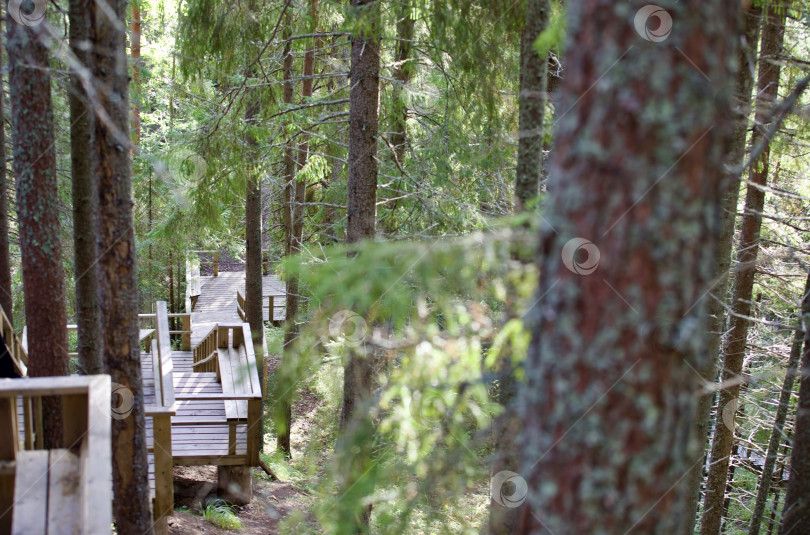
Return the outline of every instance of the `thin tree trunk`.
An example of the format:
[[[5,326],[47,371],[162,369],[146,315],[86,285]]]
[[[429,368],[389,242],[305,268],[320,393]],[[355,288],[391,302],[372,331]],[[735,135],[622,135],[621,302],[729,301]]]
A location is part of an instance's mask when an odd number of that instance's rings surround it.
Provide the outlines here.
[[[707,353],[710,357],[699,372],[707,383],[715,383],[725,322],[725,310],[724,305],[728,291],[728,284],[741,176],[736,172],[730,176],[721,195],[722,225],[715,258],[717,282],[712,292],[715,296],[708,303],[709,329]],[[753,6],[743,13],[743,45],[740,49],[736,86],[733,95],[729,95],[730,100],[729,111],[736,124],[727,151],[727,169],[737,169],[742,164],[745,154],[759,35],[761,8]],[[691,491],[690,510],[686,517],[694,520],[685,525],[684,535],[692,535],[697,521],[697,512],[701,497],[701,486],[704,476],[705,461],[710,430],[711,412],[714,396],[706,394],[700,397],[696,415],[696,436],[700,445],[696,455],[696,465],[687,477],[687,484]],[[721,100],[727,95],[720,95]]]
[[[492,479],[492,492],[508,507],[525,498],[516,533],[681,533],[690,496],[682,481],[694,458],[692,447],[697,382],[690,366],[700,366],[706,357],[705,294],[714,280],[714,252],[720,227],[719,214],[721,187],[724,182],[723,153],[733,124],[722,116],[707,90],[703,73],[718,84],[731,82],[726,66],[736,57],[738,43],[734,1],[692,0],[668,4],[667,12],[677,24],[666,43],[648,43],[629,23],[626,3],[588,0],[568,4],[569,40],[565,61],[567,74],[560,87],[560,118],[548,186],[547,228],[541,233],[539,301],[527,318],[532,337],[525,366],[527,383],[520,393],[522,469],[516,475],[500,474]],[[633,119],[614,121],[627,112]],[[670,106],[673,99],[690,105]]]
[[[802,347],[805,334],[802,319],[806,314],[810,314],[810,275],[808,275],[801,303],[801,307],[798,324],[792,345],[772,431],[767,450],[765,461],[749,528],[749,535],[758,535],[759,533],[771,487],[774,474],[774,469],[784,435],[784,429],[799,363],[802,353]]]
[[[378,106],[379,98],[380,44],[377,25],[378,9],[377,0],[351,0],[351,6],[355,8],[366,7],[363,11],[376,19],[367,32],[351,36],[350,99],[347,213],[348,218],[347,242],[352,243],[374,238],[376,226],[377,175],[377,139],[379,127]],[[340,421],[341,428],[345,429],[359,401],[366,398],[370,392],[372,379],[372,360],[353,354],[348,358],[344,371],[343,403]]]
[[[520,77],[518,158],[515,193],[515,211],[525,211],[528,203],[539,195],[539,187],[543,174],[544,123],[547,87],[548,57],[540,57],[534,49],[534,44],[541,32],[547,29],[550,15],[550,0],[528,0],[526,10],[526,22],[521,41],[521,70]]]
[[[295,181],[294,168],[287,168],[285,195],[289,202],[284,211],[289,214],[288,224],[285,228],[287,235],[287,246],[286,255],[295,255],[301,251],[304,221],[304,205],[306,201],[306,183]],[[296,319],[299,309],[299,297],[300,285],[297,277],[289,277],[286,283],[286,305],[287,315],[284,336],[284,360],[295,358],[293,346],[299,334],[299,328]],[[278,446],[287,456],[291,456],[290,433],[292,418],[290,396],[286,395],[280,399],[283,422],[278,437]],[[315,60],[315,39],[313,39],[304,55],[302,98],[304,102],[313,95],[313,80]],[[292,69],[292,55],[289,46],[285,47],[284,68],[284,101],[289,104],[293,102]],[[299,145],[298,160],[298,169],[302,168],[306,165],[309,151],[308,136],[305,132]],[[318,0],[310,0],[309,16],[312,34],[316,31],[318,20]],[[291,158],[291,143],[288,142],[286,158]]]
[[[105,367],[113,382],[130,391],[133,396],[132,412],[126,418],[114,419],[112,429],[114,512],[117,534],[122,535],[141,535],[154,533],[151,521],[143,393],[140,359],[138,314],[138,290],[136,276],[136,246],[134,230],[131,161],[131,141],[129,136],[128,69],[126,53],[125,17],[127,4],[125,0],[98,0],[90,9],[90,29],[94,67],[94,80],[100,86],[99,103],[110,121],[95,120],[94,171],[98,179],[99,247],[99,292],[102,317],[103,349]]]
[[[80,372],[90,375],[104,373],[101,339],[101,327],[98,303],[97,243],[97,194],[96,179],[92,167],[92,145],[93,115],[79,73],[72,69],[70,77],[70,89],[69,98],[70,112],[72,196],[73,200],[75,280],[76,290],[76,322],[78,326],[78,356]],[[81,68],[89,68],[89,12],[92,0],[70,0],[69,11],[70,47]]]
[[[745,354],[751,307],[751,299],[758,255],[765,191],[762,187],[767,183],[769,171],[769,148],[766,148],[750,170],[744,211],[742,232],[739,247],[737,271],[732,298],[733,314],[730,319],[730,330],[724,350],[724,368],[721,376],[723,381],[736,381],[741,375]],[[733,426],[724,425],[723,410],[729,403],[737,403],[741,386],[737,384],[724,389],[720,392],[707,481],[701,529],[701,535],[719,535],[722,524],[722,512],[733,441]],[[771,6],[767,9],[763,23],[756,106],[756,127],[752,139],[752,146],[756,146],[767,131],[778,92],[780,69],[777,59],[783,48],[785,10]]]
[[[408,88],[418,63],[411,58],[412,42],[414,38],[415,22],[412,13],[412,7],[409,0],[404,0],[399,3],[397,14],[397,33],[398,37],[394,59],[396,65],[393,71],[394,82],[392,91],[393,111],[392,131],[390,141],[393,152],[394,165],[399,169],[404,168],[408,144],[407,133],[408,106],[407,97]],[[385,228],[386,233],[391,234],[395,232],[397,228],[396,212],[399,202],[402,180],[398,179],[393,182],[392,188],[395,199],[389,206],[390,213],[386,219]]]
[[[141,97],[141,42],[142,28],[141,7],[140,0],[131,0],[130,43],[130,49],[133,69],[132,72],[132,80],[135,90],[136,100],[132,104],[132,134],[134,145],[134,149],[137,153],[141,138],[140,95]]]
[[[57,183],[55,164],[53,118],[47,42],[48,38],[42,23],[31,26],[18,24],[13,16],[6,16],[10,98],[12,104],[12,132],[20,249],[21,249],[26,322],[28,330],[29,376],[56,376],[69,374],[67,347],[65,295],[64,291]],[[62,447],[62,414],[59,398],[43,399],[44,442],[46,449]]]
[[[537,54],[533,45],[538,37],[548,26],[550,14],[550,0],[528,0],[526,5],[525,26],[521,38],[518,159],[515,193],[515,211],[524,211],[528,209],[527,203],[537,197],[543,175],[544,141],[544,121],[547,92],[548,58]],[[496,430],[495,458],[492,468],[493,475],[506,471],[517,472],[519,468],[520,459],[515,443],[521,423],[516,413],[511,406],[515,400],[518,387],[511,355],[507,354],[500,359],[498,401],[506,409],[501,418],[502,424]],[[506,535],[514,532],[518,518],[516,509],[504,507],[499,503],[497,496],[491,496],[489,511],[489,531],[491,535]]]
[[[13,302],[9,231],[8,208],[8,188],[7,181],[8,177],[6,164],[4,95],[2,70],[3,66],[2,57],[2,48],[0,45],[0,306],[13,324]]]
[[[806,533],[810,524],[810,312],[803,309],[804,337],[804,348],[801,365],[799,396],[794,429],[793,445],[790,461],[790,475],[785,497],[781,528],[779,534],[784,535],[794,535]]]

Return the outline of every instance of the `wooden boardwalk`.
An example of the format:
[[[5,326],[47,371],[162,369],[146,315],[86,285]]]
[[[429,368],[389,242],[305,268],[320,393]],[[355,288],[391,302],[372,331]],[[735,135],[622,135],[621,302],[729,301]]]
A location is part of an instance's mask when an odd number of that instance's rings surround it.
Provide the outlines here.
[[[237,292],[245,293],[245,272],[220,272],[218,276],[200,276],[200,294],[192,311],[192,347],[197,345],[215,323],[238,323],[242,321],[237,312]],[[283,282],[275,275],[263,276],[263,321],[269,321],[269,296],[273,297],[274,307],[273,322],[282,322],[285,317],[286,294]]]

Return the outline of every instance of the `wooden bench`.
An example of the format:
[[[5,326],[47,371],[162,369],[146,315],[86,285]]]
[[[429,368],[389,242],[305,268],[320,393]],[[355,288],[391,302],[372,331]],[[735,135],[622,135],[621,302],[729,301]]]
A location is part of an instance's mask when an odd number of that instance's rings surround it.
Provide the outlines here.
[[[110,533],[112,522],[112,500],[111,419],[110,410],[111,388],[109,375],[8,379],[0,381],[0,532],[16,535],[37,535],[51,533],[69,533],[92,535]],[[42,408],[26,412],[22,418],[35,419],[35,423],[21,421],[17,408],[19,399],[27,406],[41,407],[40,399],[45,396],[60,396],[62,401],[64,449],[42,450],[29,449],[32,441],[20,439],[19,428],[42,430]]]
[[[219,423],[228,425],[228,455],[242,455],[237,452],[241,429],[246,429],[246,465],[257,466],[259,461],[260,435],[261,387],[258,376],[258,370],[248,323],[238,324],[217,324],[193,350],[194,366],[194,373],[208,374],[215,373],[221,390],[221,394],[212,393],[206,385],[206,391],[199,391],[187,396],[199,402],[218,400],[224,402],[225,420],[221,421],[204,416],[186,417],[174,425],[211,425]],[[186,379],[187,384],[193,384],[193,379]],[[210,385],[209,381],[201,384]]]

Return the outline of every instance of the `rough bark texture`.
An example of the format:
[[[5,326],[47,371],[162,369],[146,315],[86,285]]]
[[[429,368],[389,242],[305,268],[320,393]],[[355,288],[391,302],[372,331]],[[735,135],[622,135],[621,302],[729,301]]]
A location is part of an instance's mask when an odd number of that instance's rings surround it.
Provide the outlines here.
[[[527,203],[538,196],[544,166],[544,121],[547,92],[548,58],[539,56],[533,46],[537,38],[548,26],[550,11],[550,0],[528,0],[526,7],[526,24],[521,37],[518,160],[515,193],[515,211],[524,211],[528,208]],[[521,423],[512,406],[516,398],[518,386],[515,376],[515,368],[510,354],[500,359],[498,401],[506,409],[496,429],[495,443],[496,450],[492,470],[493,476],[505,470],[513,472],[519,471],[519,455],[515,442]],[[517,509],[504,507],[496,501],[497,497],[491,496],[489,512],[489,531],[491,535],[506,535],[514,532],[518,518]]]
[[[288,169],[286,192],[286,196],[289,202],[284,211],[288,214],[286,255],[294,255],[300,252],[303,239],[304,217],[304,204],[306,200],[306,183],[296,181],[294,174]],[[296,319],[299,309],[299,282],[297,277],[289,277],[286,282],[286,300],[287,318],[284,335],[284,359],[295,358],[292,347],[299,335],[299,329]],[[302,97],[304,101],[313,95],[313,80],[315,61],[315,42],[314,37],[306,50],[304,58]],[[291,456],[290,439],[290,431],[292,423],[291,406],[287,395],[282,397],[283,427],[279,430],[278,443],[279,447],[287,456]],[[284,72],[284,98],[290,104],[293,100],[292,69],[292,56],[289,46],[285,49]],[[298,151],[298,169],[303,168],[307,162],[309,150],[308,135],[304,131]],[[317,30],[318,10],[318,0],[310,0],[309,13],[312,33]],[[287,158],[292,158],[288,151]],[[286,149],[291,150],[291,144]]]
[[[75,282],[76,288],[76,321],[78,328],[78,353],[80,371],[89,375],[104,373],[98,300],[97,246],[96,242],[97,224],[97,196],[96,179],[92,169],[92,151],[93,115],[79,73],[72,69],[70,79],[69,107],[70,111],[72,197],[73,201]],[[89,64],[89,13],[91,0],[70,0],[69,9],[70,48],[80,66],[85,69]]]
[[[784,503],[782,523],[780,531],[780,535],[797,535],[807,533],[810,525],[810,310],[803,307],[803,315],[802,320],[805,327],[804,348],[801,365],[800,386],[790,467],[790,477]]]
[[[0,47],[0,306],[13,324],[13,301],[11,268],[8,211],[8,195],[6,157],[6,151],[4,97],[2,69],[2,47]]]
[[[364,26],[371,28],[365,33],[358,33],[351,36],[350,99],[347,215],[347,242],[352,243],[373,238],[376,230],[377,152],[380,57],[380,41],[377,33],[378,0],[351,0],[351,5],[360,16],[369,17],[374,21]],[[341,428],[345,428],[351,418],[357,403],[369,394],[372,377],[372,359],[352,354],[348,359],[344,368],[344,382],[343,403],[340,422]]]
[[[400,2],[397,8],[397,42],[394,56],[395,66],[392,74],[395,81],[392,86],[392,115],[390,141],[394,166],[399,169],[403,169],[408,146],[407,130],[408,108],[407,98],[408,88],[417,66],[417,62],[412,57],[412,42],[414,38],[415,24],[410,1],[405,0]],[[397,231],[398,222],[396,214],[402,192],[402,180],[398,179],[393,182],[390,190],[394,199],[388,206],[389,213],[384,219],[385,234],[392,234]]]
[[[708,384],[716,380],[726,316],[724,306],[728,296],[728,283],[741,178],[739,173],[733,171],[721,196],[722,223],[715,260],[716,283],[712,291],[714,297],[708,302],[709,333],[705,366],[698,371]],[[734,170],[741,166],[745,157],[758,44],[761,13],[760,7],[752,7],[743,13],[742,45],[739,54],[736,85],[725,95],[723,87],[715,96],[719,105],[726,107],[735,124],[727,152],[727,169]],[[696,418],[696,436],[701,446],[696,454],[695,465],[686,480],[692,494],[687,518],[695,519],[685,525],[684,535],[692,535],[697,518],[697,512],[701,497],[701,487],[704,476],[705,459],[710,431],[710,418],[714,396],[707,394],[700,397]]]
[[[151,534],[150,507],[143,393],[140,359],[138,314],[138,292],[136,276],[136,247],[134,231],[132,182],[129,128],[128,69],[126,50],[125,17],[127,5],[126,0],[108,0],[103,4],[96,2],[90,8],[90,32],[92,47],[94,81],[99,87],[99,102],[110,121],[94,120],[94,169],[98,182],[99,297],[102,315],[103,351],[105,367],[113,382],[131,391],[133,396],[132,412],[128,417],[114,420],[112,428],[114,515],[117,533],[121,535],[136,535]]]
[[[135,88],[136,102],[132,103],[132,136],[135,150],[137,150],[141,137],[140,99],[141,81],[141,45],[142,25],[140,0],[132,0],[131,5],[130,34],[130,50],[132,62],[132,82]]]
[[[744,210],[742,232],[738,249],[738,262],[732,297],[732,311],[729,333],[724,350],[724,364],[721,376],[723,381],[737,381],[741,375],[747,341],[752,292],[759,246],[765,191],[760,187],[766,184],[769,171],[769,149],[766,148],[750,170]],[[712,445],[701,529],[701,535],[717,535],[721,531],[723,506],[734,433],[723,421],[723,408],[730,403],[737,403],[741,385],[737,384],[724,389],[720,393]],[[756,146],[768,130],[773,106],[778,96],[780,66],[775,62],[783,47],[785,11],[769,7],[764,15],[756,103],[756,126],[752,139],[752,146]]]
[[[778,405],[763,467],[749,529],[749,535],[758,535],[764,517],[766,504],[769,496],[774,473],[774,469],[782,442],[786,437],[784,432],[785,424],[790,406],[790,402],[802,353],[802,348],[805,335],[804,331],[807,327],[803,325],[802,318],[810,314],[810,275],[808,275],[802,298],[798,326],[793,341]]]
[[[548,27],[550,12],[550,0],[527,0],[526,22],[521,41],[521,62],[519,108],[518,158],[515,191],[515,211],[525,211],[528,202],[537,197],[543,172],[544,120],[547,88],[548,58],[539,56],[534,50],[534,43],[542,31]]]
[[[547,221],[541,233],[539,301],[528,317],[533,334],[526,364],[527,385],[521,392],[521,471],[528,487],[517,533],[594,534],[639,533],[678,533],[683,528],[689,493],[682,481],[695,457],[693,434],[699,381],[691,367],[700,366],[705,358],[707,322],[704,296],[713,281],[720,198],[726,176],[721,162],[732,122],[723,116],[712,97],[711,86],[733,81],[727,65],[733,64],[738,44],[734,0],[666,2],[666,8],[676,23],[665,42],[650,42],[642,38],[631,23],[641,3],[586,1],[568,4],[569,28],[565,77],[560,87],[559,120],[550,176]],[[516,488],[492,489],[511,499]]]
[[[12,103],[12,133],[20,248],[21,249],[26,321],[28,330],[29,376],[56,376],[69,374],[67,347],[65,294],[64,290],[54,143],[53,118],[48,58],[47,39],[43,25],[25,26],[19,24],[9,15],[6,19],[10,98]],[[62,447],[62,425],[61,404],[57,398],[45,398],[43,402],[44,438],[46,448]]]

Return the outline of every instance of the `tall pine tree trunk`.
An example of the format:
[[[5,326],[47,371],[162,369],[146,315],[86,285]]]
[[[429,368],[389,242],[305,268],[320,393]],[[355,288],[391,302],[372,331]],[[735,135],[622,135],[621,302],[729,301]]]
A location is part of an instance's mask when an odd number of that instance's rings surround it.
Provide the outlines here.
[[[521,41],[521,66],[520,81],[518,158],[515,193],[516,197],[516,211],[525,211],[528,202],[536,198],[539,193],[539,186],[543,173],[544,124],[547,86],[548,58],[540,56],[534,49],[534,44],[538,37],[548,26],[550,14],[550,0],[527,0],[526,22]]]
[[[285,188],[288,205],[284,207],[288,222],[286,227],[286,255],[294,255],[300,252],[303,239],[304,213],[304,205],[306,201],[306,183],[295,181],[294,168],[288,168]],[[286,319],[284,337],[284,360],[294,358],[293,346],[299,334],[299,328],[296,319],[299,309],[299,297],[300,285],[297,277],[288,277],[286,284]],[[279,447],[287,456],[291,456],[290,435],[292,420],[290,396],[286,395],[281,398],[282,427],[278,440]],[[313,82],[315,59],[315,41],[314,37],[304,56],[302,97],[305,102],[313,93]],[[293,99],[292,72],[292,57],[291,50],[288,45],[285,49],[284,68],[284,92],[285,102],[291,103]],[[299,170],[306,165],[309,151],[308,134],[304,131],[302,141],[299,145],[298,164]],[[318,0],[310,0],[309,15],[312,33],[317,32],[318,10]],[[288,142],[285,158],[291,159],[292,142]]]
[[[140,100],[141,92],[141,48],[142,20],[140,0],[131,0],[130,39],[130,51],[132,62],[132,80],[135,90],[136,100],[132,105],[132,136],[136,153],[140,144],[141,134]]]
[[[537,197],[543,172],[544,138],[544,122],[547,93],[548,58],[537,53],[533,46],[537,38],[548,26],[550,14],[550,0],[528,0],[526,7],[525,24],[521,38],[521,58],[519,108],[518,160],[515,193],[515,211],[524,211],[528,209],[527,203]],[[521,423],[512,407],[518,387],[511,355],[504,355],[500,358],[498,401],[506,409],[501,418],[502,423],[496,430],[496,451],[492,471],[494,476],[504,470],[514,472],[518,470],[519,458],[515,442]],[[504,506],[491,496],[490,506],[489,530],[492,535],[512,534],[517,521],[517,510]]]
[[[136,245],[134,232],[130,126],[129,89],[125,26],[127,0],[96,0],[90,7],[90,32],[94,80],[99,86],[99,102],[108,120],[94,120],[94,171],[98,180],[98,204],[99,294],[102,322],[104,364],[113,381],[132,392],[133,398],[132,412],[128,417],[114,420],[112,428],[114,515],[117,533],[121,535],[141,535],[154,533],[150,517],[150,506],[142,376],[140,362],[138,307],[138,290],[136,276]]]
[[[348,165],[347,228],[347,243],[354,243],[373,238],[375,234],[378,168],[376,159],[377,153],[380,58],[379,23],[379,5],[377,0],[351,0],[351,6],[359,16],[366,17],[365,32],[352,35],[351,40],[349,143]],[[352,416],[356,405],[370,393],[373,367],[372,360],[355,354],[349,357],[344,369],[344,382],[343,403],[340,421],[341,428],[345,428]]]
[[[66,326],[66,313],[61,246],[54,137],[47,35],[44,22],[31,26],[19,24],[13,16],[6,17],[13,147],[20,247],[22,255],[22,263],[26,321],[29,344],[29,376],[56,376],[69,374]],[[46,449],[62,447],[62,423],[61,404],[57,398],[44,398],[43,403],[44,439]]]
[[[703,368],[698,371],[708,385],[716,381],[726,314],[724,306],[727,298],[729,276],[741,176],[737,171],[731,171],[732,175],[721,195],[722,224],[715,259],[717,281],[712,291],[714,297],[708,302],[709,334],[707,349],[708,358]],[[721,102],[729,98],[728,110],[735,123],[734,130],[727,151],[727,169],[736,170],[742,165],[745,156],[760,26],[761,8],[753,6],[743,13],[742,45],[739,54],[737,80],[732,95],[717,95]],[[705,459],[710,431],[711,411],[714,395],[708,394],[700,397],[696,417],[696,436],[700,445],[695,458],[696,464],[685,480],[691,491],[690,511],[686,516],[694,521],[686,523],[684,535],[692,535],[697,518],[697,512],[701,496],[701,486],[704,476]]]
[[[71,69],[69,98],[71,130],[71,163],[74,233],[74,249],[76,300],[76,321],[78,328],[78,354],[80,371],[89,375],[103,373],[103,366],[98,296],[97,243],[97,196],[96,179],[92,169],[92,143],[93,115],[80,75],[75,69]],[[70,0],[69,11],[70,46],[80,68],[89,68],[89,11],[93,0]]]
[[[778,405],[763,467],[749,529],[749,535],[758,535],[764,515],[767,501],[769,496],[774,473],[774,469],[781,445],[785,436],[784,428],[790,406],[790,402],[802,353],[802,349],[806,327],[802,319],[807,315],[810,320],[810,273],[807,278],[801,303],[798,325],[793,341]]]
[[[733,429],[726,425],[723,418],[724,408],[731,403],[737,404],[740,388],[739,383],[746,349],[752,293],[759,249],[760,234],[765,196],[765,187],[769,172],[769,148],[766,148],[750,170],[743,219],[743,225],[738,251],[738,262],[732,298],[732,311],[729,334],[724,350],[724,364],[721,376],[723,381],[738,382],[720,391],[715,428],[712,445],[701,529],[701,535],[718,535],[721,529],[724,498],[734,437]],[[756,127],[752,139],[752,146],[756,146],[768,129],[778,92],[780,69],[778,57],[783,47],[785,10],[771,5],[764,14],[756,103]]]
[[[2,57],[2,47],[0,47],[0,306],[13,324],[13,303],[10,246],[8,211],[8,177],[6,163],[6,151],[4,97],[2,70],[3,66]]]
[[[737,55],[737,27],[733,0],[691,0],[668,4],[667,14],[675,23],[665,42],[651,42],[649,33],[635,29],[626,3],[588,0],[568,4],[570,45],[565,60],[567,74],[560,87],[560,116],[549,179],[548,222],[541,234],[539,302],[529,314],[532,337],[525,366],[527,385],[521,392],[521,471],[527,485],[507,488],[499,482],[521,480],[493,478],[493,494],[510,505],[516,494],[526,498],[516,533],[678,533],[683,529],[689,494],[682,481],[694,458],[692,443],[698,383],[691,368],[705,360],[706,334],[705,294],[714,280],[714,253],[719,227],[720,196],[727,177],[721,164],[732,122],[722,117],[702,73],[721,86],[732,81],[727,67]],[[647,20],[648,30],[666,30],[668,17],[660,13],[657,20]]]
[[[802,314],[802,320],[804,324],[804,348],[801,364],[799,399],[796,413],[795,432],[790,462],[790,476],[785,498],[780,535],[793,535],[806,533],[810,524],[810,311],[803,307]]]

